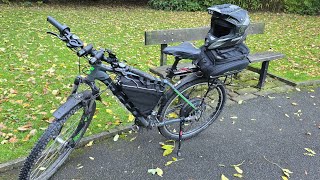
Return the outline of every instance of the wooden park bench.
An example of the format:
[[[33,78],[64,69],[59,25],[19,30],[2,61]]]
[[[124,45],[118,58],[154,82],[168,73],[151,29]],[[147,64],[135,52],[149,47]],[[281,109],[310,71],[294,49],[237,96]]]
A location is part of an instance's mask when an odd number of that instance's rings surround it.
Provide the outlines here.
[[[188,41],[204,40],[204,39],[210,28],[211,27],[201,27],[197,28],[172,29],[167,30],[147,31],[145,33],[145,45],[151,45],[160,44],[160,50],[161,54],[160,59],[160,67],[150,68],[150,72],[158,75],[163,78],[165,77],[167,68],[171,67],[171,65],[166,65],[167,59],[167,55],[163,53],[163,49],[168,46],[169,43]],[[249,66],[248,69],[256,72],[260,74],[259,81],[257,87],[261,89],[263,86],[266,78],[268,67],[270,61],[279,59],[284,57],[284,54],[278,52],[274,52],[266,51],[268,52],[263,52],[251,54],[249,56],[250,63],[262,62],[261,70],[257,70]],[[263,23],[252,23],[248,28],[248,35],[253,34],[264,34],[265,24]],[[182,67],[189,67],[193,66],[191,62],[187,63],[182,63],[178,64],[177,68]]]

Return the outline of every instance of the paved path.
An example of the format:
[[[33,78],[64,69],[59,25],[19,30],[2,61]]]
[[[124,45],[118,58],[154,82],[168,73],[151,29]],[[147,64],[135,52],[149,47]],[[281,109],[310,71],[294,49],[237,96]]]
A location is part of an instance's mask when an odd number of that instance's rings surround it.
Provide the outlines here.
[[[72,156],[52,179],[67,179],[174,179],[192,180],[201,179],[220,179],[222,173],[230,179],[238,179],[232,176],[237,172],[230,165],[245,162],[240,167],[243,171],[244,179],[262,180],[269,179],[281,179],[282,173],[280,168],[264,159],[264,156],[269,160],[293,172],[290,179],[316,180],[320,178],[320,87],[313,92],[306,90],[302,92],[296,92],[271,95],[250,100],[240,105],[236,104],[225,108],[219,119],[205,131],[193,139],[183,142],[182,147],[182,160],[167,166],[163,165],[176,154],[172,154],[168,157],[163,157],[159,143],[166,140],[156,131],[145,131],[140,134],[131,134],[125,139],[120,139],[116,142],[110,139],[97,143],[92,146],[76,150]],[[160,167],[164,172],[163,178],[146,173],[148,169]],[[314,150],[317,154],[313,157],[304,155],[306,147]],[[15,170],[0,176],[6,179],[14,178]],[[137,138],[133,141],[129,141],[133,137]],[[94,157],[93,161],[88,157]],[[230,117],[237,117],[236,120]]]

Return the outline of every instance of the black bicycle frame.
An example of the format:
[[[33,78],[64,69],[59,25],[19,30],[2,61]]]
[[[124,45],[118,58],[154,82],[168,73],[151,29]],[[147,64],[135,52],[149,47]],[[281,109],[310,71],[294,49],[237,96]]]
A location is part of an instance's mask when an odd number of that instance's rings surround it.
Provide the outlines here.
[[[92,91],[92,95],[98,99],[99,101],[100,95],[100,89],[96,86],[95,81],[95,80],[99,80],[100,81],[110,89],[111,91],[127,109],[128,110],[146,127],[150,126],[150,122],[148,122],[144,116],[140,113],[128,99],[125,94],[116,83],[114,83],[112,79],[110,77],[107,72],[111,72],[113,73],[117,72],[115,69],[110,66],[107,66],[101,63],[97,64],[95,64],[91,66],[90,71],[87,77],[83,78],[80,76],[77,77],[74,84],[74,89],[73,87],[72,93],[75,93],[80,82],[83,82],[90,86],[90,87]],[[163,82],[167,85],[179,96],[194,109],[198,109],[180,92],[168,81],[164,79]],[[167,121],[163,122],[159,122],[154,126],[162,126],[182,121],[183,117],[181,118],[174,119]]]

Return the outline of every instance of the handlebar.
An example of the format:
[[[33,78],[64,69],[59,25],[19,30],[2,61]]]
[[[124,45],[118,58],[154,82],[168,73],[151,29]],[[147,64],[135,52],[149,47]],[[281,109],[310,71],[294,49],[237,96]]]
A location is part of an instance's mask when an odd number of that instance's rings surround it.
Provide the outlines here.
[[[92,64],[101,63],[101,61],[104,61],[111,64],[118,64],[117,61],[118,61],[115,54],[110,50],[104,50],[105,49],[96,50],[94,49],[92,44],[90,44],[83,48],[83,44],[81,40],[76,36],[71,33],[69,27],[60,23],[52,17],[48,15],[47,20],[50,23],[59,30],[60,34],[60,36],[54,33],[49,33],[55,35],[67,43],[67,46],[72,49],[77,50],[77,56],[80,57],[90,55],[89,63]],[[144,72],[139,70],[132,67],[129,67],[127,70],[135,74],[150,80],[153,81],[157,81],[160,80]],[[104,54],[105,51],[109,54],[109,57],[105,57]],[[80,50],[76,48],[81,48]]]
[[[59,30],[60,34],[64,34],[65,30],[66,31],[70,32],[70,28],[65,25],[60,24],[59,22],[52,17],[50,16],[48,16],[47,19],[48,22],[50,23]]]

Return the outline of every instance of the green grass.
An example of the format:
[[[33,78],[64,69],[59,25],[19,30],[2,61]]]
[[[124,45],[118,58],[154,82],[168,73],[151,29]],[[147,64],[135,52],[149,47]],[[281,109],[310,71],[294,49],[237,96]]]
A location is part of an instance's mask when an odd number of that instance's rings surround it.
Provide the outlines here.
[[[77,72],[77,57],[65,47],[64,43],[53,37],[46,35],[47,30],[56,30],[45,20],[48,15],[53,16],[59,21],[68,25],[74,33],[87,43],[92,43],[97,47],[105,47],[114,50],[120,59],[127,60],[129,64],[147,71],[149,67],[159,65],[159,46],[144,46],[144,31],[149,30],[206,26],[209,24],[210,18],[205,12],[173,12],[157,11],[142,7],[111,7],[101,6],[97,7],[51,6],[30,7],[10,6],[0,5],[0,60],[1,64],[0,69],[0,143],[13,137],[18,141],[14,143],[0,144],[0,163],[22,156],[26,156],[33,145],[47,126],[52,117],[51,112],[58,107],[70,91],[70,87]],[[266,23],[266,33],[262,35],[255,35],[248,38],[247,42],[252,52],[271,50],[285,53],[287,58],[271,63],[270,71],[278,75],[297,82],[307,80],[320,79],[320,35],[317,28],[320,27],[320,16],[304,16],[268,13],[251,13],[252,22],[262,21]],[[115,100],[110,94],[103,94],[103,101],[107,102],[107,106],[98,103],[98,108],[95,118],[88,131],[87,135],[107,130],[117,126],[120,121],[123,125],[128,123],[128,113]],[[38,132],[28,140],[23,141],[32,128]],[[24,131],[16,130],[20,127],[29,123],[31,126],[30,130]],[[59,90],[59,95],[52,95],[53,90]],[[107,109],[111,110],[111,114],[105,111]],[[87,64],[83,58],[82,63]]]

